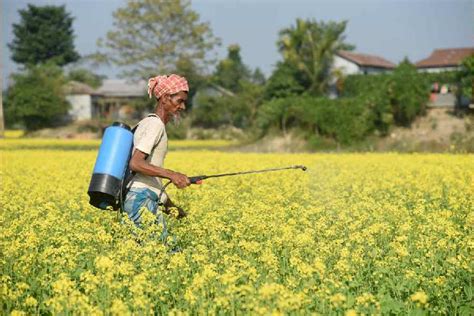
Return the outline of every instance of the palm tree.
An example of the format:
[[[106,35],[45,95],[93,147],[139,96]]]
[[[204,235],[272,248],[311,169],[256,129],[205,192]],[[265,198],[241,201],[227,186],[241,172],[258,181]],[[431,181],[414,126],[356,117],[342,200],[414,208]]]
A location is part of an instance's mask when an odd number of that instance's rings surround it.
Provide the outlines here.
[[[300,76],[299,80],[307,88],[307,92],[314,95],[323,95],[327,92],[329,84],[331,80],[331,67],[334,54],[339,50],[352,50],[354,46],[344,43],[345,37],[343,34],[347,25],[347,21],[339,22],[318,22],[314,20],[307,20],[297,19],[295,26],[281,30],[279,34],[279,39],[277,43],[280,52],[283,56],[285,62],[298,70]]]

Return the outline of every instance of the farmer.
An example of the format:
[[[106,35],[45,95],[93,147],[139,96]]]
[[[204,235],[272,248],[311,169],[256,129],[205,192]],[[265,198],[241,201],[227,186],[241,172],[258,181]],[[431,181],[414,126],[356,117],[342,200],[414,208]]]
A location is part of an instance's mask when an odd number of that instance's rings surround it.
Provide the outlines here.
[[[186,79],[177,75],[173,74],[168,76],[159,76],[148,79],[148,93],[150,98],[154,96],[156,103],[155,112],[140,121],[135,131],[133,140],[134,146],[129,166],[131,170],[135,173],[130,183],[130,188],[125,198],[124,208],[130,219],[136,224],[140,224],[141,211],[143,207],[157,216],[157,221],[163,225],[162,240],[166,241],[168,234],[163,214],[158,213],[160,191],[163,186],[161,178],[169,179],[173,184],[182,189],[190,185],[190,181],[187,176],[178,172],[163,168],[163,164],[167,151],[168,140],[165,126],[172,120],[178,120],[182,111],[184,111],[189,89]],[[186,212],[174,204],[165,193],[160,196],[165,208],[164,212],[169,214],[171,208],[177,208],[179,218],[186,216]]]

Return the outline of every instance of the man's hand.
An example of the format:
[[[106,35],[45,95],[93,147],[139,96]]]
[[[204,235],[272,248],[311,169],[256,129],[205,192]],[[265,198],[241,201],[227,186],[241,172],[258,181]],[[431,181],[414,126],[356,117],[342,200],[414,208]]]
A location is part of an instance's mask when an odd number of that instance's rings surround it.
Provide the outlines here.
[[[170,178],[171,182],[179,188],[182,189],[190,185],[191,184],[189,178],[185,175],[177,172],[173,172],[170,176]]]
[[[177,218],[179,219],[183,218],[187,216],[187,214],[181,207],[177,207],[178,213]]]
[[[163,212],[168,215],[174,215],[179,219],[181,219],[187,216],[187,212],[186,212],[180,207],[174,205],[172,206],[165,206],[164,210]],[[176,209],[178,211],[172,211],[172,209]]]

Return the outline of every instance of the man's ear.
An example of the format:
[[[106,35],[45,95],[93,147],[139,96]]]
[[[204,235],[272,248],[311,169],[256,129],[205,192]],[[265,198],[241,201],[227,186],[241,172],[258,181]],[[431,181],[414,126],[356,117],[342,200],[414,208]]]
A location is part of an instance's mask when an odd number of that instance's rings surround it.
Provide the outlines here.
[[[165,99],[162,101],[166,101],[164,102],[169,103],[171,100],[170,94],[164,94],[162,97]]]

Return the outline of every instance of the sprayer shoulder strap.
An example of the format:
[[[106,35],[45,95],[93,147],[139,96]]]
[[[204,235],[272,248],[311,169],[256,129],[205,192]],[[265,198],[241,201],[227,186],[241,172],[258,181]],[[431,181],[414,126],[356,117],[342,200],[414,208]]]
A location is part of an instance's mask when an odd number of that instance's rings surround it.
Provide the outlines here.
[[[130,170],[128,166],[127,166],[125,174],[124,189],[128,188],[128,187],[136,173],[135,171]],[[135,133],[139,125],[139,123],[138,123],[131,129],[132,134],[136,134]],[[159,116],[153,113],[151,113],[146,117],[154,117],[159,118]],[[130,160],[133,152],[133,147],[134,147],[133,145],[131,150],[130,151],[129,158]]]
[[[134,135],[139,125],[139,123],[137,123],[132,129],[131,131]],[[154,113],[151,113],[146,116],[148,117],[154,117],[159,118],[159,116],[158,115]]]

